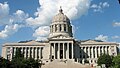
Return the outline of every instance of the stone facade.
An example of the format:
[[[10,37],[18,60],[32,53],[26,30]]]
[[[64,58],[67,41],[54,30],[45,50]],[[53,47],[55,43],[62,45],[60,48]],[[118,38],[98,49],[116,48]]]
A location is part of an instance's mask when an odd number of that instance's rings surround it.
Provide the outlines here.
[[[50,26],[50,33],[47,41],[31,41],[15,43],[7,43],[3,44],[2,51],[2,57],[3,57],[10,60],[14,57],[15,53],[17,48],[20,48],[22,53],[23,53],[25,58],[27,58],[31,57],[35,59],[39,59],[43,61],[43,63],[48,64],[46,63],[59,62],[63,62],[67,63],[71,62],[72,63],[89,64],[93,64],[95,66],[98,64],[96,63],[99,56],[105,53],[106,54],[112,55],[115,56],[117,55],[117,48],[118,44],[117,43],[105,42],[97,40],[89,40],[79,41],[74,39],[73,37],[72,30],[72,26],[71,26],[69,18],[63,13],[62,9],[60,9],[58,14],[55,16],[54,17]]]

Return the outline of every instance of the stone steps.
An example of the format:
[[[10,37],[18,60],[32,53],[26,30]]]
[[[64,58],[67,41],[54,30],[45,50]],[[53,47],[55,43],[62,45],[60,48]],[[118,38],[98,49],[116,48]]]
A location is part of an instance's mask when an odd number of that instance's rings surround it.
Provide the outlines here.
[[[41,67],[44,68],[90,68],[90,66],[89,65],[85,65],[77,63],[70,63],[58,62],[51,62],[48,64],[46,64]]]

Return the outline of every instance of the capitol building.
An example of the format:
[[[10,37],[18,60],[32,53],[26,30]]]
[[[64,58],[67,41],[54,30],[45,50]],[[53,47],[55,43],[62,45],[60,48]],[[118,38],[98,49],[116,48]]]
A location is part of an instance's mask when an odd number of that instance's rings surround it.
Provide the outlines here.
[[[62,9],[60,9],[58,14],[54,16],[50,25],[50,33],[48,39],[47,37],[47,41],[35,41],[33,40],[24,42],[8,43],[3,44],[2,49],[2,57],[6,58],[7,59],[12,60],[12,59],[14,56],[17,48],[20,48],[22,53],[23,53],[25,58],[31,58],[29,57],[36,59],[42,60],[42,64],[43,62],[46,66],[47,65],[54,63],[55,64],[59,63],[68,64],[68,63],[80,65],[90,65],[97,66],[97,61],[99,56],[103,54],[108,54],[113,56],[117,56],[118,50],[118,44],[116,43],[100,41],[101,40],[75,40],[73,37],[72,28],[71,23],[69,18],[64,14]]]

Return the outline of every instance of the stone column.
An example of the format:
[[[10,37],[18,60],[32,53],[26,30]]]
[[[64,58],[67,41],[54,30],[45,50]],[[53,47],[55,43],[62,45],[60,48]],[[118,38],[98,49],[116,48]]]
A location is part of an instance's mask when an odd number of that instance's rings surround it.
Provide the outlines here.
[[[109,48],[108,52],[109,50],[109,55],[112,55],[111,48],[111,46],[109,46],[108,50]]]
[[[65,50],[64,46],[64,42],[63,44],[63,59],[65,59],[65,53],[64,48]]]
[[[60,43],[58,43],[58,59],[60,59]]]
[[[93,50],[93,46],[91,50],[92,58],[94,58]]]
[[[85,59],[83,59],[82,62],[82,64],[85,64]]]
[[[28,49],[28,59],[30,56],[30,46]]]
[[[14,47],[14,57],[16,52],[16,47]]]
[[[66,54],[68,60],[69,58],[69,43],[67,43],[67,53]]]
[[[97,47],[95,47],[95,58],[97,58]]]
[[[23,47],[21,47],[21,51],[23,54]]]
[[[117,56],[117,48],[118,47],[114,46],[114,56]]]
[[[59,32],[59,24],[56,25],[57,29],[57,32]]]
[[[33,54],[34,56],[33,52],[34,54],[34,47],[32,47],[31,51],[32,49],[32,55],[31,53],[32,57],[33,58],[34,58]]]
[[[64,24],[61,24],[62,28],[62,31],[64,31]]]
[[[90,59],[90,47],[88,47],[88,55]]]
[[[104,54],[104,46],[102,46],[102,54]]]
[[[107,49],[107,45],[105,48],[105,53],[108,54]]]
[[[35,49],[35,59],[37,59],[37,46]]]
[[[24,54],[26,59],[27,49],[25,46],[25,53]]]
[[[10,47],[10,60],[12,60],[13,52],[13,47]]]
[[[25,47],[23,47],[23,53],[25,59]]]
[[[84,47],[84,50],[85,54],[84,52],[85,58],[87,58],[86,53],[86,47]]]
[[[56,51],[55,50],[55,42],[54,45],[54,59],[56,59],[55,56],[56,52],[55,54]]]
[[[41,59],[41,47],[39,47],[39,59]]]
[[[98,48],[98,56],[100,56],[100,45]]]

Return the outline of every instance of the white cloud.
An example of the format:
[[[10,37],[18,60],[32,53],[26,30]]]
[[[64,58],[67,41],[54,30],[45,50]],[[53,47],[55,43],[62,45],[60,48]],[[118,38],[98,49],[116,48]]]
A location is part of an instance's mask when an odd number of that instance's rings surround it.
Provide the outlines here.
[[[4,25],[5,27],[0,33],[0,39],[4,39],[18,31],[18,30],[24,22],[25,25],[24,21],[25,23],[25,19],[27,19],[29,15],[25,13],[25,12],[21,10],[17,10],[16,12],[11,15],[9,13],[10,7],[9,9],[9,5],[6,1],[5,3],[1,4],[3,3],[0,3],[0,25]]]
[[[13,25],[6,25],[4,29],[4,31],[3,29],[0,33],[0,39],[4,39],[8,37],[8,36],[13,34],[18,31],[18,29],[22,27],[21,25],[15,24]]]
[[[74,20],[80,17],[85,14],[86,14],[87,10],[88,11],[90,3],[91,3],[91,0],[73,0],[75,1],[71,0],[39,0],[40,7],[38,9],[37,7],[37,12],[35,12],[34,16],[35,14],[36,18],[31,17],[26,20],[27,24],[33,27],[37,27],[42,28],[44,26],[49,26],[53,17],[54,16],[60,11],[58,11],[60,7],[61,5],[64,13],[64,14],[68,16],[69,19],[70,17],[70,20]],[[33,36],[37,38],[37,39],[39,38],[43,38],[42,36],[36,35],[36,31],[39,29],[37,29],[33,35]],[[47,36],[48,34],[50,32],[47,32]],[[35,36],[34,35],[35,33]]]
[[[13,22],[17,23],[16,22],[22,23],[27,19],[29,15],[25,13],[25,12],[21,10],[17,10],[13,15]]]
[[[115,27],[119,26],[118,27],[120,26],[120,22],[117,22],[113,23],[113,26]]]
[[[94,4],[90,7],[93,8],[98,8],[98,5]]]
[[[49,30],[49,26],[42,26],[35,30],[35,33],[33,33],[33,36],[37,38],[36,40],[38,41],[41,40],[46,40],[48,36],[50,31]]]
[[[26,21],[28,24],[34,26],[32,25],[36,26],[49,25],[50,25],[52,19],[55,14],[58,13],[59,7],[62,6],[63,10],[64,13],[72,20],[77,18],[85,14],[89,8],[90,0],[73,0],[75,1],[71,0],[39,0],[39,4],[41,5],[37,10],[39,11],[35,12],[36,18],[31,18],[33,17],[28,18]]]
[[[3,17],[8,15],[9,13],[9,6],[6,1],[5,3],[4,1],[4,4],[0,3],[0,18],[4,18]]]
[[[108,2],[101,2],[97,5],[98,4],[92,4],[91,7],[92,8],[94,12],[103,12],[104,7],[105,8],[108,8],[110,6]]]
[[[100,35],[96,37],[95,40],[107,41],[108,40],[108,36]]]
[[[103,8],[111,6],[107,3],[109,2],[104,2],[102,6],[103,6]]]
[[[0,24],[6,25],[6,27],[0,32],[1,36],[0,38],[5,38],[14,33],[18,31],[13,31],[12,27],[15,26],[16,23],[18,26],[22,24],[26,24],[23,22],[27,22],[27,26],[28,24],[29,26],[38,28],[38,30],[37,28],[33,34],[33,37],[36,37],[38,41],[39,40],[44,39],[48,36],[49,32],[49,28],[48,28],[54,15],[56,15],[57,14],[60,7],[61,5],[63,10],[63,11],[65,15],[66,15],[71,19],[69,20],[74,20],[80,17],[85,14],[86,14],[87,10],[88,11],[90,3],[91,3],[91,0],[73,0],[75,1],[71,0],[39,0],[40,7],[38,9],[37,7],[37,12],[34,13],[35,17],[36,16],[35,18],[31,17],[28,18],[29,15],[25,13],[25,12],[21,10],[17,10],[16,12],[11,15],[9,15],[9,5],[6,3],[2,4],[1,2],[0,5],[0,10],[1,8],[0,13],[5,15],[1,15],[0,22]],[[1,7],[4,7],[4,9],[2,8]],[[12,32],[10,35],[11,30]],[[74,29],[73,33],[75,31]],[[8,28],[9,26],[9,30]],[[7,12],[4,12],[5,11]]]
[[[25,21],[26,17],[27,19],[29,15],[24,12],[25,11],[19,10],[18,10],[14,13],[12,14],[14,15],[10,15],[9,13],[10,7],[9,9],[9,5],[6,1],[5,3],[1,4],[3,3],[0,3],[0,25],[7,25],[15,23],[16,23],[20,22],[18,23]]]
[[[9,4],[8,6],[7,2],[3,3],[4,4],[0,3],[0,25],[11,23],[9,21],[10,16],[9,15]]]
[[[120,39],[120,36],[116,36],[118,35],[114,36],[113,35],[112,39]]]

